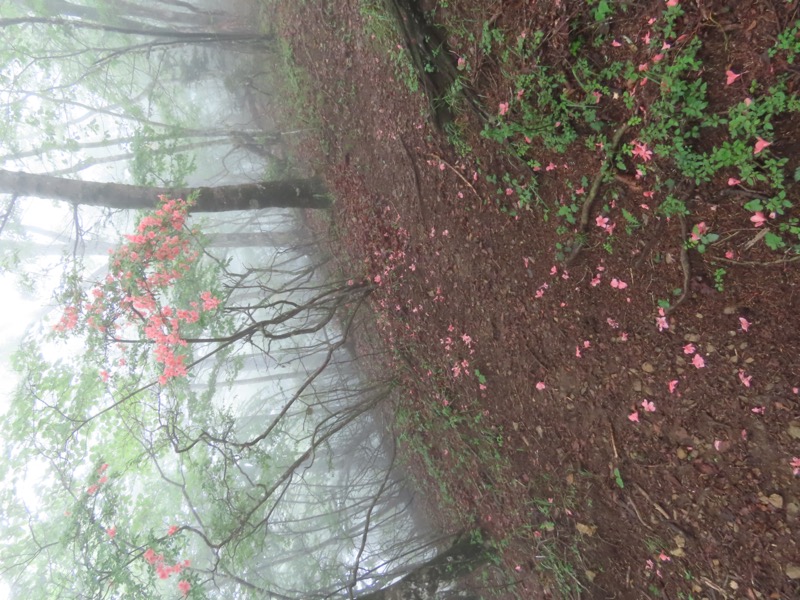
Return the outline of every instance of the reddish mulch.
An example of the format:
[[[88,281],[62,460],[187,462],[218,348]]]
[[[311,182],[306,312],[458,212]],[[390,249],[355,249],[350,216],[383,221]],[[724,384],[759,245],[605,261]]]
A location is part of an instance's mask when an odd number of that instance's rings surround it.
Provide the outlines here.
[[[514,198],[500,199],[483,174],[474,180],[477,161],[495,173],[518,173],[493,144],[479,137],[480,124],[473,115],[458,116],[474,153],[459,159],[444,135],[426,121],[427,101],[394,79],[394,67],[367,30],[357,0],[287,2],[277,15],[282,34],[312,81],[321,123],[318,146],[305,149],[337,195],[332,228],[352,272],[377,282],[372,301],[378,329],[392,350],[407,393],[402,404],[433,424],[417,434],[434,448],[433,458],[442,472],[462,474],[452,484],[457,520],[468,514],[497,540],[511,540],[503,559],[519,585],[496,595],[526,598],[559,596],[558,582],[535,572],[548,547],[570,562],[588,598],[798,598],[800,582],[787,576],[789,565],[800,565],[800,486],[789,461],[800,454],[800,273],[800,263],[761,264],[781,258],[757,244],[747,250],[743,244],[757,234],[739,200],[719,196],[728,174],[714,185],[678,187],[691,202],[690,226],[704,220],[717,232],[747,231],[730,242],[740,264],[722,261],[726,247],[688,255],[692,278],[687,298],[667,317],[668,329],[657,328],[657,302],[683,286],[681,221],[656,218],[639,207],[643,200],[636,180],[611,182],[620,195],[614,216],[622,207],[648,219],[632,236],[617,232],[612,255],[601,248],[607,234],[593,224],[600,206],[594,207],[586,246],[568,267],[556,259],[558,218],[545,222],[535,208],[509,217]],[[684,2],[686,30],[704,38],[706,71],[724,74],[727,67],[746,73],[742,87],[710,87],[712,108],[741,100],[752,76],[766,83],[787,65],[763,58],[798,4],[755,0]],[[481,24],[490,19],[512,39],[524,31],[551,31],[548,53],[556,60],[567,56],[573,24],[586,17],[584,1],[461,0],[436,13],[441,23],[468,22],[479,39]],[[540,177],[541,196],[555,199],[598,172],[599,155],[579,142],[564,156],[541,154],[542,165],[553,159],[559,168]],[[454,49],[476,66],[472,83],[489,108],[513,94],[496,63],[474,44]],[[496,434],[495,446],[509,466],[501,476],[470,450],[469,429],[436,427],[446,403],[448,411]],[[613,34],[636,39],[665,3],[637,2],[611,24]],[[781,123],[776,146],[796,163],[797,122]],[[691,342],[706,365],[697,369],[683,347]],[[723,293],[714,288],[713,271],[727,268]],[[487,377],[486,390],[479,389],[475,368]],[[658,163],[655,167],[668,176],[674,167]],[[610,285],[614,278],[628,284],[624,290]],[[655,412],[645,411],[642,402],[653,402]],[[614,481],[617,468],[625,488]]]

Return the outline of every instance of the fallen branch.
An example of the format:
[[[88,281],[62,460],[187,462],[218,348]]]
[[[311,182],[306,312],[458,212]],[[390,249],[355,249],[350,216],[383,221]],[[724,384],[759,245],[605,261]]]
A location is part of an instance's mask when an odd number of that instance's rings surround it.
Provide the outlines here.
[[[691,272],[686,241],[688,232],[687,229],[685,217],[680,214],[681,230],[681,246],[680,260],[684,276],[681,294],[674,304],[665,309],[665,314],[670,314],[680,306],[687,297],[688,293]]]

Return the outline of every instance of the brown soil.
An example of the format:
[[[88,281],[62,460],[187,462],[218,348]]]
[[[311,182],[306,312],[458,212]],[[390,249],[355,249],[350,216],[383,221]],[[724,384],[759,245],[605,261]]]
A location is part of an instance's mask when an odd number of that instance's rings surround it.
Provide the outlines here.
[[[761,244],[746,245],[757,233],[739,199],[721,196],[725,180],[699,188],[678,183],[691,206],[688,228],[701,221],[734,237],[702,254],[688,252],[689,282],[687,297],[667,316],[668,329],[657,328],[658,299],[679,299],[671,291],[685,287],[681,220],[657,218],[645,209],[638,181],[620,178],[611,183],[620,196],[612,216],[624,208],[642,219],[643,227],[628,235],[618,231],[611,255],[602,248],[607,234],[594,225],[600,206],[593,206],[585,247],[568,266],[556,256],[558,218],[545,221],[535,208],[512,216],[514,197],[500,198],[485,174],[521,171],[479,133],[481,125],[473,113],[456,117],[473,152],[463,159],[427,119],[427,100],[397,80],[390,58],[370,33],[356,0],[292,1],[279,11],[278,22],[298,64],[308,72],[317,101],[319,142],[300,150],[322,170],[337,199],[331,226],[352,271],[377,283],[372,299],[377,329],[390,349],[406,393],[401,406],[432,426],[418,432],[441,473],[459,473],[449,483],[454,521],[472,516],[496,540],[510,541],[503,558],[517,585],[496,594],[522,598],[559,597],[565,593],[552,569],[536,568],[551,551],[571,564],[585,598],[800,598],[796,569],[800,563],[800,484],[789,462],[800,453],[800,283],[799,262],[781,262]],[[787,65],[763,59],[797,4],[754,0],[683,2],[687,29],[704,38],[707,70],[719,74],[730,68],[745,73],[743,86],[711,89],[712,110],[743,98],[751,77],[767,80]],[[485,20],[504,30],[509,39],[540,28],[551,33],[548,50],[553,62],[567,57],[573,23],[587,18],[582,0],[460,0],[435,13],[441,23],[467,23],[478,40]],[[601,156],[578,141],[566,155],[540,153],[539,162],[559,165],[540,176],[540,194],[557,199],[597,174]],[[489,108],[514,94],[493,58],[482,56],[477,43],[451,49],[469,59],[473,89]],[[490,469],[466,439],[474,427],[436,425],[446,414],[466,419],[490,433],[504,470]],[[612,34],[637,39],[664,2],[638,2],[611,24]],[[778,136],[792,162],[800,127],[784,122]],[[726,268],[723,292],[714,288],[713,272]],[[671,174],[673,165],[656,163],[655,168]],[[705,360],[702,369],[691,362],[698,353]],[[621,138],[626,144],[636,137],[633,129]],[[481,390],[474,369],[487,377]],[[727,249],[735,251],[734,262],[723,258]]]

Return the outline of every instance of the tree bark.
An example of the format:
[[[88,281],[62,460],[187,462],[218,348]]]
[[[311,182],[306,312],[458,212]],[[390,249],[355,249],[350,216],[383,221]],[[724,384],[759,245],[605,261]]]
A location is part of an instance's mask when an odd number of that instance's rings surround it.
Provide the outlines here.
[[[60,178],[47,175],[0,170],[0,193],[65,201],[74,204],[106,207],[113,209],[149,209],[157,206],[159,196],[164,195],[173,198],[187,198],[196,192],[196,203],[191,212],[215,212],[258,209],[271,207],[282,208],[308,208],[315,209],[328,208],[331,203],[320,180],[314,179],[292,179],[214,187],[178,188],[166,188],[92,182]]]

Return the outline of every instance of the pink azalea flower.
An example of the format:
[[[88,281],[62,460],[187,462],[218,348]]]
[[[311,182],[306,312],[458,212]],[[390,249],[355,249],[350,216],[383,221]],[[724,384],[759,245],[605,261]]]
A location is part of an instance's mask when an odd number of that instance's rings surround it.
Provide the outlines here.
[[[111,528],[106,529],[106,533],[110,539],[114,539],[115,535],[116,537],[117,532],[116,528],[112,526]]]
[[[632,413],[628,415],[628,419],[632,422],[637,423],[639,422],[639,415],[638,411],[633,411]]]
[[[653,152],[649,150],[646,144],[636,141],[632,142],[634,148],[632,152],[633,156],[639,157],[642,161],[647,162],[652,159]]]
[[[679,0],[667,0],[666,5],[668,7],[674,7],[678,5],[679,4]]]
[[[739,317],[740,324],[743,331],[746,332],[749,330],[750,323],[747,319],[743,317]]]
[[[694,359],[693,357],[692,363],[695,367],[699,369],[704,367],[705,366],[705,362],[701,355],[697,354],[695,354]]]
[[[670,393],[675,393],[675,391],[678,385],[679,381],[680,380],[671,380],[668,384],[668,388]]]
[[[691,343],[687,343],[683,348],[683,352],[686,354],[691,354],[695,353],[696,349],[696,347]]]
[[[726,73],[726,85],[730,85],[736,81],[740,76],[741,78],[741,74],[737,74],[731,70],[727,70]]]
[[[732,177],[731,176],[728,180],[727,184],[730,186],[734,186],[740,184],[741,182],[740,180]]]
[[[669,325],[666,316],[660,316],[656,318],[656,323],[659,330],[660,331],[662,331],[669,328]]]
[[[761,211],[757,211],[749,220],[754,223],[755,227],[761,227],[767,219]]]
[[[180,590],[183,596],[189,595],[188,594],[191,588],[191,585],[189,581],[185,580],[182,580],[178,582],[178,586],[179,592]]]
[[[507,114],[509,110],[509,103],[507,102],[502,102],[504,103],[499,103],[499,114],[502,116]]]
[[[766,148],[773,144],[767,141],[758,136],[757,136],[757,141],[754,147],[753,155],[758,154]]]
[[[546,385],[543,381],[539,381],[535,386],[537,390],[541,391],[545,389],[546,387]]]
[[[622,45],[621,43],[616,40],[613,40],[611,43],[612,46],[615,47],[621,47]]]
[[[797,457],[793,457],[790,463],[793,469],[793,475],[798,476],[796,475],[800,475],[800,458]]]
[[[655,412],[656,408],[654,403],[646,399],[642,401],[641,405],[646,412]]]

